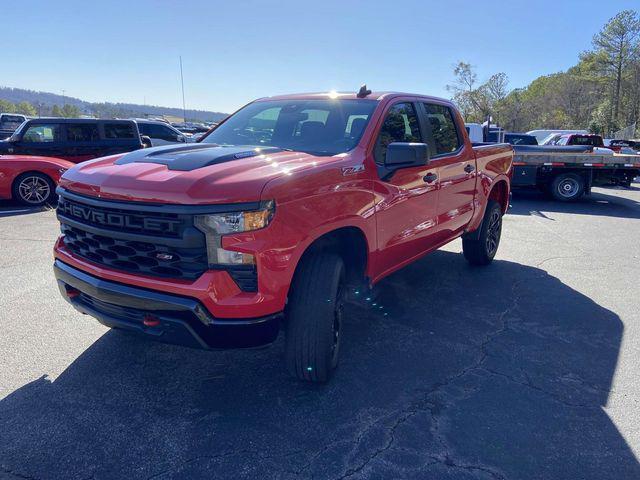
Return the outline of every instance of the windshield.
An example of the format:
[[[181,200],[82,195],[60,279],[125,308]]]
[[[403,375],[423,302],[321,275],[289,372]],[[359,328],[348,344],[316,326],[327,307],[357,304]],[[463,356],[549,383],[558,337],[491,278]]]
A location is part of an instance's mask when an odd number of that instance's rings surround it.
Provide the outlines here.
[[[298,100],[262,101],[253,103],[240,110],[219,126],[201,142],[224,145],[235,145],[270,146],[318,155],[333,155],[349,151],[356,146],[377,104],[376,100]]]

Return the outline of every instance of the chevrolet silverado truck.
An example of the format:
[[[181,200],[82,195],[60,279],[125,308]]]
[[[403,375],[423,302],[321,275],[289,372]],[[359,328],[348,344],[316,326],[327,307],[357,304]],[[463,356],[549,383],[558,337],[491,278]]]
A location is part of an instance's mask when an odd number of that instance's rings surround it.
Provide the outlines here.
[[[155,340],[206,349],[258,347],[274,342],[281,327],[285,333],[285,363],[291,373],[302,380],[325,382],[338,364],[345,304],[393,272],[461,236],[464,255],[472,265],[490,264],[500,241],[503,215],[508,208],[513,151],[507,144],[471,145],[458,110],[447,100],[405,93],[373,93],[363,87],[358,93],[300,94],[259,99],[245,106],[209,132],[199,143],[158,147],[97,159],[74,166],[61,178],[57,211],[62,233],[56,243],[54,269],[61,293],[76,309],[110,327],[137,332]]]

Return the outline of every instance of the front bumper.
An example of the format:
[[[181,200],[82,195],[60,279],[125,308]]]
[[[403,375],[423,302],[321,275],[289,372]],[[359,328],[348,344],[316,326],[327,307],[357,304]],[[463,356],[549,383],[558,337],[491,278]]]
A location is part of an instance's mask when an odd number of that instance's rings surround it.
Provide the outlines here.
[[[54,261],[54,271],[61,294],[76,310],[94,317],[101,323],[109,327],[132,331],[162,342],[207,349],[238,348],[250,348],[269,344],[277,338],[282,314],[275,314],[264,317],[241,319],[224,319],[213,317],[209,311],[196,299],[134,287],[94,277],[59,260]]]

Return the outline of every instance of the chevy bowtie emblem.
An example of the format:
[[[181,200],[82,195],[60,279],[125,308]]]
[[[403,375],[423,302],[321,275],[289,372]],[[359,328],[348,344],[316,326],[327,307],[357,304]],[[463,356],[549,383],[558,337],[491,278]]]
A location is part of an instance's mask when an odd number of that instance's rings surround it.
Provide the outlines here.
[[[166,253],[157,253],[156,256],[157,259],[162,260],[171,260],[175,257],[173,255]]]

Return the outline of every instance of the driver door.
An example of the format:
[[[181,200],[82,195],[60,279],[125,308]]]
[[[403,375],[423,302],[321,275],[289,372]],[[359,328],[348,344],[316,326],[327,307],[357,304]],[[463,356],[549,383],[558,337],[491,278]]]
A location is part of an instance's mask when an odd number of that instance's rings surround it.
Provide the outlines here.
[[[425,162],[425,166],[415,166],[398,169],[375,182],[377,237],[379,254],[376,263],[376,277],[382,276],[404,265],[414,258],[434,247],[434,235],[436,231],[436,211],[438,191],[437,171]],[[425,142],[426,136],[418,118],[416,104],[410,101],[401,101],[390,106],[378,134],[374,151],[376,165],[384,165],[387,147],[392,142]]]

